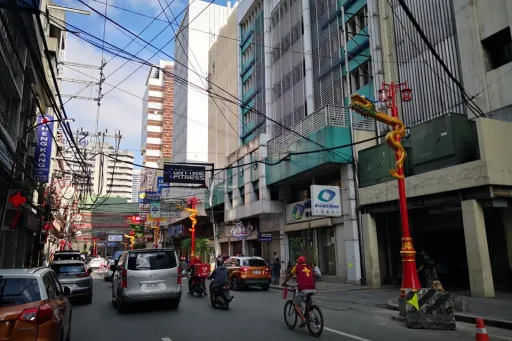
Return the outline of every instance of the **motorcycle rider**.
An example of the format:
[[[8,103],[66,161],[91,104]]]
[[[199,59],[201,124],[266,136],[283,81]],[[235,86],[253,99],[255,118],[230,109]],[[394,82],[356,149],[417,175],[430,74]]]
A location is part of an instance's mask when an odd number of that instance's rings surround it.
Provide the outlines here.
[[[226,284],[228,284],[228,271],[223,262],[222,259],[218,259],[217,262],[216,267],[212,273],[208,276],[207,280],[212,280],[213,278],[213,283],[211,286],[211,290],[210,295],[212,295],[214,290],[221,289]]]
[[[190,276],[188,283],[189,290],[188,294],[191,295],[193,294],[193,284],[199,279],[196,273],[195,272],[195,265],[198,265],[202,263],[201,257],[197,256],[191,260],[189,268]]]

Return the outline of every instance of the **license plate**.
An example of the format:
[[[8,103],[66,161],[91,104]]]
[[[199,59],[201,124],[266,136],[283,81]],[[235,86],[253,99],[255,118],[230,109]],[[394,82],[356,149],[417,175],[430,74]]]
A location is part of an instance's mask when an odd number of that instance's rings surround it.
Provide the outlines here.
[[[253,274],[261,274],[261,271],[253,271]]]
[[[150,289],[154,289],[159,287],[159,284],[155,283],[157,284],[146,284],[146,288]]]

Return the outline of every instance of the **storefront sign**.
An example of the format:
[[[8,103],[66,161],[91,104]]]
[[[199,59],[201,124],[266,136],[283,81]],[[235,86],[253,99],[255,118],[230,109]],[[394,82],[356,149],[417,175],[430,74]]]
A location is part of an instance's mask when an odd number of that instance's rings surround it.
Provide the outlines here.
[[[51,161],[52,147],[53,122],[46,124],[40,124],[44,121],[42,120],[51,121],[55,120],[53,116],[46,115],[44,118],[39,114],[35,123],[40,125],[36,128],[37,136],[34,157],[35,163],[33,171],[33,177],[35,181],[45,183],[49,182],[49,174]]]
[[[317,216],[338,217],[342,216],[342,211],[340,193],[340,188],[336,186],[311,185],[311,212],[313,216]]]
[[[270,233],[258,233],[258,240],[261,242],[271,242],[272,240],[272,234]]]
[[[164,188],[169,188],[170,186],[170,184],[165,182],[163,177],[157,177],[157,189],[160,190]]]
[[[107,239],[109,243],[110,242],[122,242],[123,238],[123,235],[108,235]]]
[[[195,166],[176,165],[170,164],[164,164],[164,182],[169,183],[190,184],[206,186],[205,167]]]
[[[312,219],[311,210],[311,200],[307,200],[305,201],[301,201],[286,205],[286,216],[285,216],[287,224],[300,222],[307,221]]]
[[[180,224],[181,225],[172,226],[168,228],[168,237],[181,237],[183,234],[183,230],[184,226]]]
[[[160,202],[151,202],[150,207],[150,214],[151,218],[160,218]]]
[[[250,236],[252,234],[253,230],[254,229],[244,226],[241,221],[237,222],[235,227],[231,231],[231,235],[235,238],[239,240],[243,240]]]

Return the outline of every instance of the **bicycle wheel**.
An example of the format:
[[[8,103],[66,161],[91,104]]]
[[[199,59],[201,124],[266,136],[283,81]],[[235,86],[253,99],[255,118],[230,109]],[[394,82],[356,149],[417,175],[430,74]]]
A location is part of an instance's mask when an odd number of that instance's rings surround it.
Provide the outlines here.
[[[308,321],[307,326],[308,329],[310,334],[316,337],[318,337],[322,334],[324,327],[324,322],[323,315],[319,307],[315,305],[311,305],[309,311]]]
[[[284,316],[285,322],[288,328],[291,329],[295,328],[298,319],[297,314],[294,308],[293,301],[289,300],[285,303],[284,308]]]

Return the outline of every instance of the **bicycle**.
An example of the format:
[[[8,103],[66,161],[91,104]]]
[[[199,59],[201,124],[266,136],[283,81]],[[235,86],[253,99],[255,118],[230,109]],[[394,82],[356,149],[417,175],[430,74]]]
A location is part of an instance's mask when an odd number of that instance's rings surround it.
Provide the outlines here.
[[[322,333],[324,328],[324,322],[323,315],[319,307],[313,303],[312,299],[313,293],[308,293],[305,302],[305,306],[301,305],[301,310],[307,322],[306,325],[310,334],[318,338]],[[297,324],[298,319],[298,315],[294,307],[293,300],[297,292],[297,286],[287,286],[282,289],[290,288],[293,293],[292,298],[286,301],[284,308],[284,317],[286,325],[290,329],[294,329]],[[318,331],[313,331],[313,326],[318,327]],[[291,323],[288,319],[288,317],[292,317],[293,321]],[[282,299],[287,299],[284,295]]]

